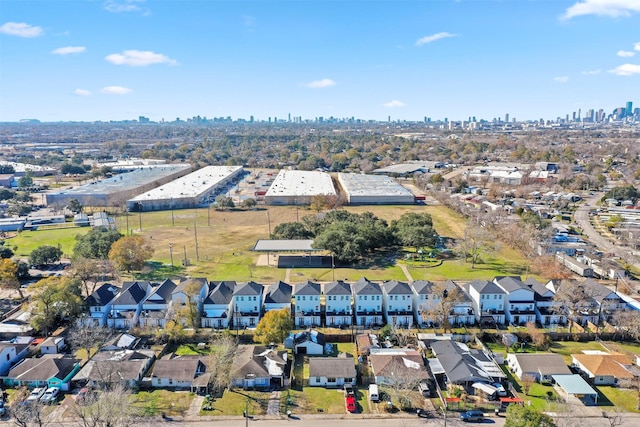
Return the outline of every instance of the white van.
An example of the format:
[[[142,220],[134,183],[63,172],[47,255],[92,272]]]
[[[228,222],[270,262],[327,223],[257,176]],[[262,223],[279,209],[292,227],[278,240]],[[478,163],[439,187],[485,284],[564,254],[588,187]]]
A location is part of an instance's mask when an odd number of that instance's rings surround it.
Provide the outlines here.
[[[369,385],[369,396],[371,401],[375,402],[379,401],[379,396],[378,385],[374,384],[370,384],[372,385]]]

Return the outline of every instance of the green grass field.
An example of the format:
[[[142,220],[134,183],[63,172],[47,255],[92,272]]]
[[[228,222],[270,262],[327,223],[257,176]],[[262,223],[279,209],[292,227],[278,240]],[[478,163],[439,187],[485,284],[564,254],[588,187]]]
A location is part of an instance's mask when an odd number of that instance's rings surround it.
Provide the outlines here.
[[[31,252],[40,246],[47,245],[55,246],[59,244],[63,252],[63,257],[70,257],[76,242],[75,236],[87,233],[90,229],[87,227],[76,227],[74,228],[56,229],[29,231],[23,231],[19,233],[14,237],[6,239],[5,245],[11,248],[17,247],[17,251],[15,251],[15,256],[20,257],[28,257]]]
[[[143,416],[156,416],[164,413],[169,416],[183,415],[190,405],[194,397],[194,393],[184,392],[176,392],[165,390],[155,390],[150,392],[142,391],[132,395],[132,406],[137,409],[139,414]]]
[[[213,402],[211,411],[200,410],[200,415],[206,415],[223,416],[228,415],[237,416],[241,416],[246,409],[250,416],[257,415],[261,415],[265,414],[268,403],[269,396],[269,392],[247,391],[242,390],[232,391],[226,389],[221,398],[216,398]]]

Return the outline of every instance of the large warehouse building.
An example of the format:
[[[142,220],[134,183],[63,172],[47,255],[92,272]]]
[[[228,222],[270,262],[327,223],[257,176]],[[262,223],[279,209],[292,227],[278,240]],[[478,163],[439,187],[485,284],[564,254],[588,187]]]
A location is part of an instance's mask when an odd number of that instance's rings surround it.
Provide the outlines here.
[[[127,208],[131,211],[144,211],[178,209],[198,207],[213,201],[213,197],[224,187],[243,175],[243,166],[207,166],[171,182],[137,196],[127,201]]]
[[[83,206],[94,206],[113,207],[122,206],[131,198],[176,179],[190,172],[191,166],[187,164],[167,164],[154,167],[141,169],[126,173],[116,175],[110,178],[67,190],[46,194],[47,205],[52,206],[64,207],[73,199],[77,199]]]
[[[338,173],[338,180],[346,196],[348,204],[413,204],[415,201],[414,195],[390,177],[382,175],[370,175],[358,174]]]
[[[281,170],[276,177],[266,193],[264,197],[265,203],[271,205],[309,205],[313,196],[323,195],[336,196],[336,192],[330,175],[323,172],[313,171]]]

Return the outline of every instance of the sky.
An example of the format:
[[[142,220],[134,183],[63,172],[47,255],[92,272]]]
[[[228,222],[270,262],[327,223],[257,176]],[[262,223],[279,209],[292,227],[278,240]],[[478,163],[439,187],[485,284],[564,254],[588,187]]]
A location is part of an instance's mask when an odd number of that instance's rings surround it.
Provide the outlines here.
[[[1,0],[0,5],[0,123],[34,118],[45,122],[131,120],[143,115],[154,121],[184,119],[196,116],[269,119],[333,117],[381,120],[468,119],[514,118],[518,120],[555,119],[579,110],[603,109],[608,113],[630,101],[640,108],[640,0],[253,0]]]

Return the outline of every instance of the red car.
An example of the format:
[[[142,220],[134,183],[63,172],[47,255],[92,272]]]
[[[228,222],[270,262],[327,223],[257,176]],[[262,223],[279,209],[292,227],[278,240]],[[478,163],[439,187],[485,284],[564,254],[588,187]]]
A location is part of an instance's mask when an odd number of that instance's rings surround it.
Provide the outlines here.
[[[356,412],[356,403],[355,398],[356,397],[347,395],[346,397],[345,395],[345,400],[346,408],[347,412],[352,413]]]

